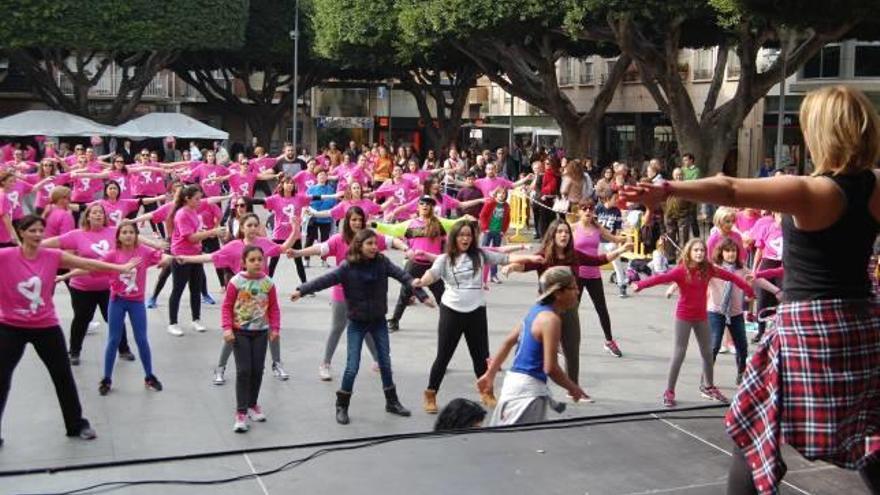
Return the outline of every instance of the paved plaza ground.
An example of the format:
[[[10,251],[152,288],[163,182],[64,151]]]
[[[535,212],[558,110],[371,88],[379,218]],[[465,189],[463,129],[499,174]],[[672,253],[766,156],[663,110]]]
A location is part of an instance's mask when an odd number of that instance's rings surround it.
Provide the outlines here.
[[[345,363],[344,338],[333,362],[334,381],[320,382],[316,373],[330,319],[328,291],[293,304],[286,298],[297,284],[292,261],[283,260],[276,278],[282,290],[282,356],[292,379],[282,383],[266,375],[260,400],[270,420],[243,434],[233,434],[234,368],[227,373],[227,385],[212,386],[212,371],[221,346],[219,305],[203,307],[203,321],[210,331],[176,338],[166,333],[169,284],[160,300],[160,308],[148,311],[155,372],[166,387],[160,394],[144,390],[140,362],[117,362],[112,393],[102,398],[98,393],[106,325],[86,338],[81,365],[74,370],[85,412],[99,436],[88,443],[66,438],[50,379],[33,351],[29,349],[16,372],[3,423],[4,446],[0,450],[0,472],[289,445],[431,430],[435,417],[421,412],[421,397],[436,347],[436,310],[420,306],[409,308],[391,342],[394,374],[402,402],[414,411],[410,419],[385,414],[379,376],[371,371],[366,351],[352,401],[350,426],[336,425],[333,415],[334,394]],[[331,453],[283,473],[214,486],[150,486],[122,488],[118,493],[366,493],[573,493],[606,494],[669,493],[706,494],[723,493],[731,445],[723,430],[723,408],[704,411],[635,416],[626,422],[588,424],[564,429],[403,440],[357,450]],[[660,409],[670,352],[673,302],[664,299],[662,287],[622,300],[612,286],[606,286],[614,332],[625,357],[618,359],[604,352],[598,321],[588,297],[582,305],[581,383],[597,402],[571,405],[555,419]],[[110,480],[155,479],[213,479],[262,471],[314,452],[317,448],[300,448],[171,462],[162,462],[64,472],[0,477],[0,493],[64,491]],[[519,274],[493,287],[488,297],[491,348],[521,319],[536,294],[536,275]],[[812,465],[787,449],[788,474],[782,493],[865,493],[857,475],[819,463]],[[477,398],[469,357],[462,341],[438,396],[441,404],[455,397]],[[693,340],[676,390],[681,407],[710,404],[699,397],[699,357]],[[727,396],[734,395],[734,356],[721,355],[716,366],[716,383]],[[66,287],[59,286],[54,297],[66,332],[72,317]],[[218,282],[209,269],[209,286],[219,303]],[[181,309],[181,322],[190,321],[186,294]],[[313,258],[310,278],[324,272]],[[389,305],[397,298],[397,283],[392,283]]]

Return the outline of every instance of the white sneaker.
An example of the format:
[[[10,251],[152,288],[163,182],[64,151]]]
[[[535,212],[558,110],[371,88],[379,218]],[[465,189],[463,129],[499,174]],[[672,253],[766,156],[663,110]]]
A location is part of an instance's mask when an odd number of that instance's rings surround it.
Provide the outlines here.
[[[91,321],[88,326],[87,330],[87,334],[93,334],[97,332],[100,328],[101,327],[101,323],[97,321]]]
[[[191,325],[193,330],[197,332],[202,333],[206,331],[207,327],[202,324],[199,320],[194,320]]]
[[[172,324],[167,327],[167,332],[172,335],[175,336],[179,337],[184,335],[184,333],[180,326],[177,324]]]
[[[289,375],[284,369],[281,362],[273,362],[272,367],[273,374],[279,381],[285,381],[289,379]]]
[[[247,423],[247,414],[237,413],[236,412],[234,426],[234,431],[238,433],[243,433],[248,431],[249,427]]]
[[[330,371],[330,365],[323,363],[319,365],[319,379],[322,381],[330,381],[332,378]]]
[[[253,421],[262,422],[266,421],[267,417],[262,411],[259,405],[255,405],[254,407],[248,409],[247,414],[248,418]]]
[[[217,386],[221,386],[221,385],[225,384],[225,377],[224,375],[225,371],[225,367],[221,366],[217,366],[214,371],[214,375],[213,384]]]

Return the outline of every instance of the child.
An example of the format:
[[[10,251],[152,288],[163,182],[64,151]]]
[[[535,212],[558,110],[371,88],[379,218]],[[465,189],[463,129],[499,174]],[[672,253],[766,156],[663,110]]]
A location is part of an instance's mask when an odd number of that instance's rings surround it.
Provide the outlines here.
[[[262,422],[267,419],[257,402],[260,389],[268,340],[278,340],[280,328],[280,311],[274,282],[264,273],[264,253],[260,247],[251,245],[244,248],[242,255],[242,263],[244,270],[233,277],[228,284],[222,307],[222,319],[223,337],[226,342],[233,343],[233,348],[237,371],[236,376],[236,398],[237,406],[233,431],[241,433],[248,431],[247,419]]]
[[[742,237],[734,228],[736,219],[736,209],[728,207],[719,207],[715,212],[713,219],[714,228],[708,238],[707,243],[707,249],[709,254],[714,258],[714,254],[718,246],[726,239],[730,239],[737,245],[739,254],[739,262],[744,265],[747,261],[747,256]]]
[[[668,260],[666,256],[666,238],[661,236],[657,241],[655,249],[652,253],[652,258],[649,263],[649,267],[653,274],[657,274],[666,273],[669,269],[668,264]]]
[[[348,347],[347,363],[340,389],[337,393],[336,410],[336,422],[343,425],[349,423],[348,409],[356,376],[359,368],[361,351],[365,336],[371,334],[376,345],[381,376],[386,402],[386,411],[401,416],[410,416],[410,411],[402,406],[397,396],[391,370],[388,328],[385,316],[387,309],[388,277],[396,279],[405,287],[413,287],[416,296],[429,306],[433,306],[424,290],[412,286],[413,278],[379,253],[376,233],[368,229],[358,231],[350,243],[346,261],[336,268],[320,277],[302,285],[291,295],[291,300],[341,284],[347,305],[348,327],[347,331]]]
[[[480,245],[484,247],[501,247],[504,236],[509,227],[510,221],[510,207],[507,201],[507,188],[499,187],[493,191],[491,199],[484,203],[479,215],[479,225],[482,233],[482,237]],[[484,268],[484,282],[488,280],[488,276],[491,271],[491,281],[499,285],[501,282],[497,275],[497,265],[486,265]]]
[[[600,196],[601,203],[595,207],[596,222],[613,236],[619,234],[623,226],[623,218],[621,210],[616,206],[618,195],[616,192],[607,191]],[[616,259],[612,262],[614,269],[616,282],[619,289],[619,295],[622,299],[627,297],[627,286],[626,265],[622,260]],[[606,253],[614,251],[618,246],[615,242],[602,242],[600,245],[601,251]]]
[[[691,329],[693,329],[702,356],[705,384],[700,387],[703,397],[713,400],[722,401],[727,400],[714,385],[713,376],[713,365],[707,316],[707,293],[708,285],[712,278],[720,278],[734,283],[751,297],[755,295],[748,283],[740,277],[725,270],[715,267],[707,260],[705,243],[700,239],[691,239],[684,247],[679,265],[665,274],[655,275],[647,279],[637,282],[636,292],[656,285],[673,282],[677,284],[681,294],[675,313],[675,345],[669,371],[666,390],[663,395],[663,402],[666,407],[674,407],[676,404],[674,391],[680,369],[685,356]]]
[[[714,362],[720,350],[725,328],[729,329],[736,351],[737,374],[736,381],[737,386],[741,383],[743,373],[745,369],[748,346],[746,337],[744,315],[745,305],[742,291],[731,282],[718,279],[713,279],[709,282],[707,302],[707,315],[712,338],[712,353]],[[713,252],[712,259],[716,266],[745,279],[747,272],[744,268],[742,257],[743,248],[730,237],[721,241]],[[722,211],[723,207],[716,211]]]

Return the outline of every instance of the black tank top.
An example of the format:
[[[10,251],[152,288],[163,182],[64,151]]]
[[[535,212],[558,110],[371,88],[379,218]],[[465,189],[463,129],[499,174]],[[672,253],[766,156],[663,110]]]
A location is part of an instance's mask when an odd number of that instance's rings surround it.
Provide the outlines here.
[[[795,227],[793,218],[787,215],[782,219],[784,278],[784,295],[787,302],[828,299],[854,299],[869,298],[872,287],[867,272],[874,241],[880,227],[869,211],[868,204],[875,187],[876,177],[871,169],[851,175],[824,175],[836,183],[845,196],[846,204],[841,217],[829,227],[818,231],[803,231]]]

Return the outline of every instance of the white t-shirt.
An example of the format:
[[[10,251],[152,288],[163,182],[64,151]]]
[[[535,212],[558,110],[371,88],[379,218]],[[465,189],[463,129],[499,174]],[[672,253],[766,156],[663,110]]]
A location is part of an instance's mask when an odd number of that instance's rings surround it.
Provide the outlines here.
[[[448,254],[441,254],[435,260],[429,271],[436,279],[442,279],[446,287],[440,302],[447,307],[455,311],[465,313],[471,312],[486,304],[482,280],[482,269],[475,270],[470,257],[464,254],[457,257],[454,267],[449,261]],[[507,264],[510,257],[505,253],[481,249],[483,266],[490,265]]]

